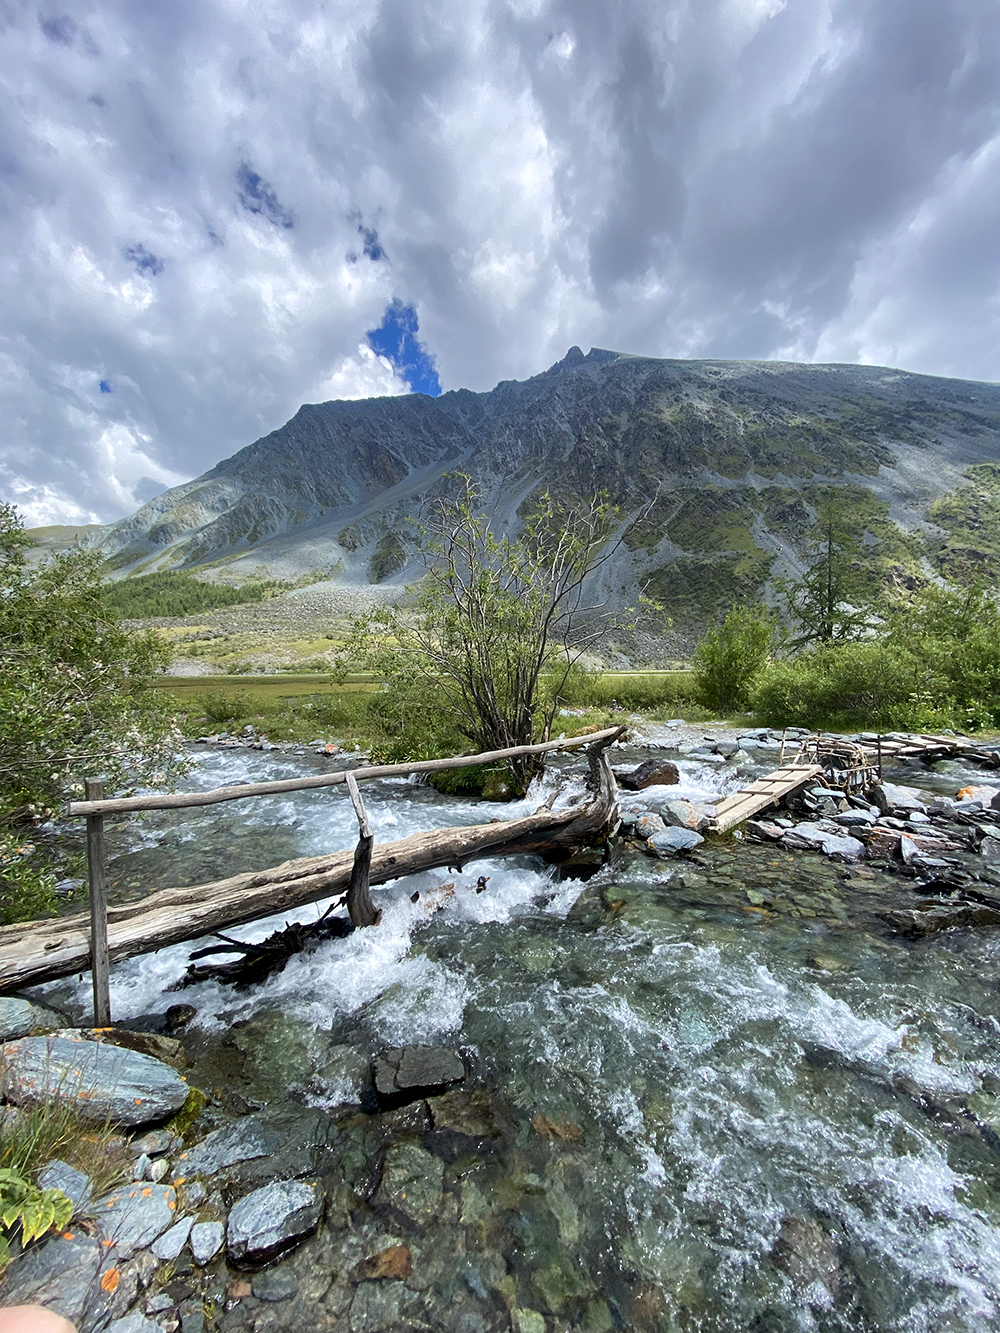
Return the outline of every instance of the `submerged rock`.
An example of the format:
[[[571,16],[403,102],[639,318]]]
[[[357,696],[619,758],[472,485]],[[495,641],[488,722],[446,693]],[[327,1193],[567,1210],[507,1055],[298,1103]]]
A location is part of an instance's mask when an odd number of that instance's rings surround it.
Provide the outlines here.
[[[393,1208],[418,1225],[424,1225],[436,1216],[441,1206],[443,1186],[443,1162],[415,1143],[399,1143],[390,1148],[386,1155],[377,1200]]]
[[[316,1185],[296,1180],[275,1181],[240,1199],[230,1211],[225,1234],[228,1257],[237,1262],[259,1263],[275,1255],[315,1231],[322,1208],[322,1193]]]
[[[831,1296],[836,1297],[841,1283],[841,1270],[836,1246],[833,1240],[815,1219],[788,1217],[783,1220],[778,1238],[771,1252],[771,1256],[777,1266],[787,1273],[797,1287],[804,1288],[821,1281]]]
[[[182,1108],[190,1090],[184,1080],[172,1069],[152,1057],[114,1046],[62,1034],[51,1037],[26,1037],[0,1046],[0,1089],[7,1100],[21,1106],[53,1102],[72,1106],[81,1117],[98,1121],[111,1120],[124,1126],[139,1125],[164,1118]]]

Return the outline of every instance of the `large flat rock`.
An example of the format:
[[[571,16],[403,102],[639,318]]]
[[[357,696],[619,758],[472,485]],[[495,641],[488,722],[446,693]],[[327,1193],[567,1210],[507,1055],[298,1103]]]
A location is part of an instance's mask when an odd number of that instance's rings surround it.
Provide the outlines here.
[[[24,1037],[0,1046],[0,1091],[6,1100],[20,1106],[54,1102],[73,1106],[82,1118],[97,1121],[111,1121],[129,1127],[164,1119],[183,1107],[190,1090],[180,1074],[154,1058],[118,1047],[61,1034],[57,1036]]]
[[[148,1247],[177,1221],[177,1197],[173,1187],[136,1181],[130,1186],[115,1191],[96,1202],[93,1210],[102,1239],[114,1246],[120,1258],[127,1258],[137,1249]]]
[[[381,1097],[386,1098],[415,1095],[423,1091],[442,1090],[462,1080],[467,1073],[460,1054],[452,1049],[422,1046],[385,1049],[374,1061],[375,1088]]]

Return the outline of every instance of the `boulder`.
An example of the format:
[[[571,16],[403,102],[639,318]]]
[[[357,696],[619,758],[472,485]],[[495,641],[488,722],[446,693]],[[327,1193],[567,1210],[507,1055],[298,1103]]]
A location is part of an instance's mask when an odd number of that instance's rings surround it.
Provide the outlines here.
[[[93,1210],[102,1239],[109,1245],[114,1245],[119,1258],[126,1259],[137,1249],[147,1248],[175,1222],[177,1206],[176,1192],[172,1187],[158,1184],[144,1184],[140,1182],[115,1191],[96,1202]]]
[[[692,849],[705,841],[699,832],[687,828],[673,827],[653,835],[647,842],[647,847],[659,858],[668,858]]]
[[[323,1174],[333,1168],[333,1151],[340,1135],[336,1126],[322,1111],[289,1107],[278,1111],[243,1117],[212,1132],[198,1145],[179,1154],[174,1164],[178,1177],[186,1182],[197,1176],[220,1177],[229,1187],[244,1188],[268,1182],[276,1177]],[[190,1199],[193,1186],[185,1185],[186,1194]]]
[[[869,794],[882,815],[900,812],[906,814],[913,810],[926,811],[926,804],[922,797],[912,788],[884,782],[874,784]]]
[[[866,854],[865,844],[856,838],[849,836],[828,836],[821,845],[822,853],[833,860],[851,863],[863,860]]]
[[[778,841],[783,838],[785,830],[775,823],[765,820],[748,820],[745,826],[747,833],[766,840]]]
[[[671,761],[660,759],[648,759],[629,772],[616,771],[615,775],[619,785],[627,790],[638,791],[654,785],[676,785],[680,780],[680,774],[677,765]]]
[[[26,1036],[39,1029],[51,1030],[65,1027],[67,1019],[57,1011],[35,1001],[15,996],[0,997],[0,1041],[4,1042]]]
[[[815,823],[803,822],[786,831],[783,839],[784,845],[797,849],[819,850],[826,839],[833,835],[826,829]]]
[[[154,1058],[118,1047],[64,1034],[48,1037],[25,1037],[0,1046],[0,1090],[6,1100],[20,1106],[54,1102],[72,1106],[83,1118],[99,1121],[110,1120],[125,1126],[141,1125],[167,1117],[183,1107],[190,1091],[185,1081],[175,1071]]]
[[[853,828],[870,828],[876,823],[876,816],[869,811],[851,810],[832,816],[832,822],[844,827]]]
[[[661,808],[661,816],[668,826],[692,829],[699,833],[709,825],[709,816],[703,809],[688,800],[672,800],[664,804]]]
[[[442,1090],[464,1079],[467,1071],[460,1055],[452,1049],[421,1046],[390,1048],[380,1053],[373,1062],[375,1085],[380,1097],[387,1099],[411,1098],[433,1090]]]
[[[382,1178],[377,1197],[378,1201],[390,1206],[418,1225],[426,1224],[436,1216],[440,1208],[443,1188],[443,1162],[417,1144],[404,1142],[393,1145],[387,1152],[383,1167]]]
[[[228,1258],[239,1263],[262,1263],[313,1232],[317,1225],[322,1208],[323,1196],[317,1185],[295,1180],[285,1180],[271,1183],[240,1199],[231,1209],[226,1228],[226,1243]]]

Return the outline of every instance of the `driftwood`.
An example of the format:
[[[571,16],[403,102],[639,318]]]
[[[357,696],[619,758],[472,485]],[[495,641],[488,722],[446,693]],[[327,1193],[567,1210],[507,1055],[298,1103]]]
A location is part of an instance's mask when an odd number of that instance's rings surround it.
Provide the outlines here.
[[[277,914],[348,891],[354,872],[355,852],[342,851],[323,856],[296,859],[264,871],[246,873],[208,884],[160,890],[138,902],[112,906],[108,913],[108,938],[112,963],[186,940],[197,939],[261,917]],[[624,730],[620,728],[592,737],[588,753],[594,793],[586,802],[566,810],[553,811],[544,806],[522,819],[424,832],[371,848],[369,883],[378,886],[403,876],[443,866],[459,867],[477,859],[576,848],[604,841],[618,823],[617,789],[605,747]],[[89,914],[76,915],[0,928],[0,993],[88,970],[90,957]]]

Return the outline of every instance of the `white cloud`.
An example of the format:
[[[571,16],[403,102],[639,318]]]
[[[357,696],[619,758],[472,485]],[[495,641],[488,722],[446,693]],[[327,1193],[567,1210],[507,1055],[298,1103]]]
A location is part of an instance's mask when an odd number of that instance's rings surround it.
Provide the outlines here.
[[[490,388],[498,379],[533,374],[579,342],[650,354],[891,360],[908,368],[987,378],[1000,377],[994,92],[1000,78],[1000,11],[980,0],[908,0],[906,7],[851,0],[639,0],[616,6],[593,0],[343,0],[329,9],[301,0],[138,6],[119,0],[76,0],[69,21],[22,1],[7,6],[0,41],[0,378],[4,493],[34,505],[33,514],[117,518],[145,488],[194,475],[286,420],[304,400],[405,391],[401,377],[364,342],[393,297],[413,303],[445,387]],[[360,226],[385,253],[373,261]]]

